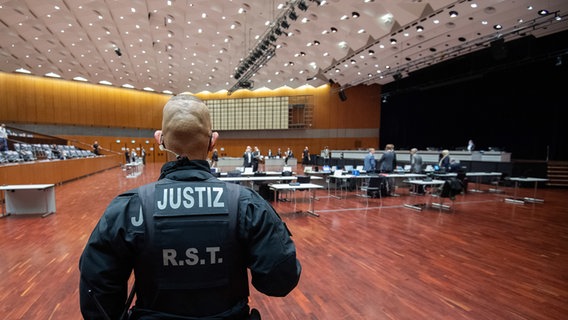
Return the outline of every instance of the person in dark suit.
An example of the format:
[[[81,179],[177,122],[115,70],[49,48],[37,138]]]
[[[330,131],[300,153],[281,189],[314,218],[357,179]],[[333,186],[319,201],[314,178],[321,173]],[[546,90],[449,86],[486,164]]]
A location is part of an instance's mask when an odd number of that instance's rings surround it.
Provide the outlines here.
[[[253,158],[252,161],[253,172],[257,172],[259,167],[259,163],[261,162],[261,153],[258,147],[256,145],[252,153]]]
[[[219,160],[219,156],[217,148],[214,148],[213,151],[211,161],[211,168],[217,168],[218,160]]]
[[[253,167],[253,159],[252,148],[249,146],[247,146],[243,156],[243,167]]]
[[[422,156],[418,153],[418,149],[413,147],[410,151],[411,160],[410,163],[411,166],[410,171],[412,173],[422,173],[423,169],[423,163]]]
[[[127,148],[125,150],[124,156],[125,154],[125,163],[127,164],[131,162],[131,155],[130,150],[131,149]]]
[[[94,141],[93,148],[93,153],[98,156],[99,155],[100,155],[99,145],[98,141]]]
[[[308,146],[305,146],[304,150],[303,151],[303,158],[302,163],[304,166],[308,164],[311,164],[311,158]]]
[[[419,174],[423,172],[423,161],[422,156],[418,153],[418,149],[413,147],[410,151],[410,173],[415,173]],[[411,192],[413,192],[417,194],[424,194],[425,192],[424,186],[418,185],[412,185],[411,190]]]
[[[397,160],[396,158],[396,154],[394,150],[394,145],[392,144],[388,144],[385,146],[385,150],[384,152],[379,160],[379,171],[383,173],[392,173],[396,167]]]
[[[388,144],[385,146],[385,150],[378,162],[379,171],[382,173],[392,173],[396,167],[397,160],[396,158],[396,154],[394,150],[394,144]],[[394,178],[387,178],[387,194],[392,195],[395,190],[395,183]]]

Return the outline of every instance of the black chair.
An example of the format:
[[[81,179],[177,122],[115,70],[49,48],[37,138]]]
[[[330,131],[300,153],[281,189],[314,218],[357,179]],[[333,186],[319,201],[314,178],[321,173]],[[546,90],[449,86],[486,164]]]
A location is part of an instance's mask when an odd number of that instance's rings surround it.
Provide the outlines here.
[[[378,176],[376,177],[370,177],[367,182],[367,183],[362,185],[360,189],[362,193],[361,196],[366,199],[367,205],[368,205],[369,198],[379,198],[382,205],[382,194],[386,192],[386,186],[387,180],[383,177]]]
[[[462,183],[459,179],[455,177],[451,177],[445,181],[443,185],[437,191],[433,196],[441,198],[439,203],[432,203],[432,206],[437,207],[443,209],[454,211],[454,203],[456,196],[460,194],[464,191],[464,187]],[[444,204],[444,199],[450,199],[452,205],[450,206]]]
[[[303,184],[310,183],[311,181],[311,176],[307,175],[300,175],[296,177],[296,182],[300,184],[300,185]],[[304,199],[306,194],[305,191],[309,190],[310,189],[302,188],[301,187],[294,190],[297,191],[301,191],[305,193],[303,195]]]

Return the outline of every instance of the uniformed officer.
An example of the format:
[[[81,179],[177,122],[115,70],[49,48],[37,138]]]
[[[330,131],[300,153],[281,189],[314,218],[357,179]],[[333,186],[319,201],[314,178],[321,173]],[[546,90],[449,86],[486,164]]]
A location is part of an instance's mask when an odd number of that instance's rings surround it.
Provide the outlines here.
[[[157,130],[155,136],[162,149],[175,153],[177,160],[164,164],[158,181],[126,192],[113,199],[93,231],[80,258],[80,306],[84,319],[119,319],[123,313],[131,319],[249,319],[251,312],[248,302],[249,294],[247,267],[250,271],[253,287],[269,296],[285,296],[297,286],[302,268],[296,257],[296,249],[286,226],[271,206],[253,190],[244,186],[220,181],[211,175],[207,155],[214,147],[219,134],[211,131],[210,114],[205,104],[193,96],[179,94],[168,101],[163,110],[162,130]],[[136,302],[129,312],[125,313],[129,277],[134,270]]]

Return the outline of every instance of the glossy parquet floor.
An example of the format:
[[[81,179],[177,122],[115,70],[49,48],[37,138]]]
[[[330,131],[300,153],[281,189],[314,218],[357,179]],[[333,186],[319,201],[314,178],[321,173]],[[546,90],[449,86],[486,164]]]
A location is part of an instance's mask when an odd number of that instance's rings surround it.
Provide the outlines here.
[[[319,217],[293,212],[293,204],[289,202],[272,203],[292,232],[303,268],[299,286],[285,298],[266,297],[251,288],[251,305],[259,309],[264,319],[338,320],[381,319],[415,320],[419,319],[558,320],[568,319],[568,189],[538,189],[538,196],[546,200],[540,204],[514,204],[503,201],[513,190],[505,188],[505,193],[469,193],[457,197],[452,213],[435,209],[417,211],[401,206],[410,200],[408,191],[401,187],[397,191],[402,196],[367,201],[351,192],[342,199],[329,198],[327,190],[317,190],[318,199],[314,204]],[[0,219],[0,319],[63,320],[81,319],[78,303],[78,259],[88,236],[108,203],[118,193],[156,179],[160,165],[149,164],[139,178],[127,179],[123,171],[118,168],[56,186],[57,213],[44,218],[33,215],[12,215]],[[298,209],[308,208],[303,198],[298,198]],[[532,196],[532,188],[523,189],[519,192]]]

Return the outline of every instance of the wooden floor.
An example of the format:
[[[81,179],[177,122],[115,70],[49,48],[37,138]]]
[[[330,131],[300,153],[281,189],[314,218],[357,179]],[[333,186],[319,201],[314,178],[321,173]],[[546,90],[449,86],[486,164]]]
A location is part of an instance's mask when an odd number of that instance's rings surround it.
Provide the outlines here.
[[[313,203],[320,217],[294,212],[292,202],[279,202],[273,204],[292,231],[303,269],[299,286],[285,298],[268,298],[251,288],[251,305],[259,309],[264,319],[319,319],[323,320],[388,319],[491,319],[555,319],[562,320],[568,318],[568,189],[538,189],[538,196],[545,199],[545,203],[520,205],[504,202],[505,195],[513,193],[509,188],[505,194],[485,193],[469,193],[456,198],[453,214],[437,209],[417,211],[401,206],[411,198],[403,187],[397,190],[403,195],[368,202],[352,193],[343,199],[330,198],[326,190],[317,190],[319,199]],[[149,164],[139,178],[127,179],[123,171],[118,168],[57,186],[56,191],[57,213],[44,218],[33,215],[13,215],[0,219],[0,319],[65,320],[81,319],[78,302],[78,259],[89,234],[111,198],[121,192],[156,179],[160,166]],[[305,209],[307,204],[301,199],[297,207]],[[531,196],[533,189],[520,189]]]

